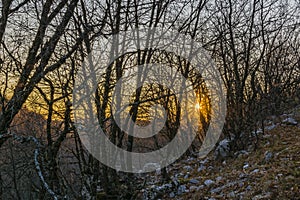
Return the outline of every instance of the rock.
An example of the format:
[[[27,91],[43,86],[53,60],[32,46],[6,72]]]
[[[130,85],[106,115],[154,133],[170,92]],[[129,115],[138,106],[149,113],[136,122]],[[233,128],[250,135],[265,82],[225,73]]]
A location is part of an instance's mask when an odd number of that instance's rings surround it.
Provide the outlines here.
[[[181,173],[175,175],[178,177],[183,177],[184,175],[184,174],[180,172]]]
[[[259,172],[259,169],[255,169],[249,174],[254,174]]]
[[[220,182],[223,178],[220,176],[219,175],[216,179],[216,182]]]
[[[199,168],[196,170],[199,172],[205,170],[206,168],[202,163]]]
[[[221,187],[217,187],[219,188],[215,188],[209,191],[212,193],[220,193],[221,192],[223,188]]]
[[[167,183],[169,184],[165,184],[160,187],[164,190],[165,189],[171,189],[173,187],[171,183]]]
[[[245,192],[241,192],[237,194],[239,200],[240,199],[244,199]]]
[[[176,187],[179,183],[178,178],[175,176],[176,177],[171,177],[172,181],[172,182]]]
[[[170,198],[174,198],[175,197],[175,193],[173,192],[172,191],[169,195]]]
[[[252,131],[252,136],[257,136],[255,135],[263,134],[263,131],[260,127],[258,130],[254,131]]]
[[[193,184],[198,184],[200,181],[196,179],[191,179],[189,182]]]
[[[143,195],[143,199],[152,199],[150,200],[154,199],[157,199],[157,195],[159,195],[157,193],[152,191],[146,191],[148,190],[144,191]]]
[[[207,163],[208,161],[207,157],[205,160],[201,160],[200,163],[201,164],[203,165]]]
[[[239,178],[242,178],[240,179],[245,178],[247,177],[247,174],[244,173],[240,173],[242,174],[239,174]]]
[[[178,187],[179,183],[178,178],[177,177],[173,177],[172,180],[172,181],[176,187],[177,185]]]
[[[159,168],[157,169],[156,170],[156,175],[160,175],[161,173],[161,169]]]
[[[193,157],[188,157],[187,162],[194,161],[196,159]]]
[[[264,147],[270,146],[270,142],[268,140],[264,145]]]
[[[186,174],[184,177],[184,179],[188,179],[189,175],[190,174]]]
[[[273,135],[267,134],[266,134],[262,136],[264,137],[262,138],[266,139],[271,137]]]
[[[152,186],[149,188],[154,189],[158,186],[154,185],[150,185]]]
[[[245,163],[243,167],[244,170],[248,169],[250,165],[248,164],[250,163]]]
[[[226,196],[230,198],[235,198],[236,196],[235,192],[233,191],[232,191]]]
[[[264,155],[265,155],[264,161],[266,162],[266,163],[270,161],[273,156],[273,153],[268,151],[266,151]]]
[[[272,194],[271,192],[267,192],[266,194],[260,194],[253,197],[252,200],[268,199],[270,199]]]
[[[186,190],[186,186],[185,185],[181,185],[178,187],[177,194],[179,195],[183,194]]]
[[[206,181],[205,179],[204,184],[208,187],[215,183],[215,182],[209,179],[207,180]]]
[[[249,184],[246,188],[246,190],[250,191],[252,188]]]
[[[287,125],[296,125],[299,123],[293,118],[289,117],[285,119],[281,122]]]
[[[190,186],[189,189],[191,192],[198,191],[199,190],[197,186]]]
[[[188,165],[189,166],[184,166],[183,169],[185,169],[187,171],[192,171],[194,169],[192,167]]]
[[[223,139],[225,140],[220,141],[215,151],[215,159],[219,160],[223,160],[229,156],[230,154],[230,141],[227,139]]]
[[[199,190],[204,189],[205,186],[203,185],[202,185],[198,186],[198,188]]]
[[[266,128],[264,129],[269,131],[277,127],[277,125],[273,124],[270,125],[265,127]]]
[[[236,181],[230,182],[226,184],[216,188],[210,190],[212,191],[209,192],[214,193],[219,193],[224,190],[228,188],[228,187],[232,187],[236,185],[244,182],[244,180],[240,180]]]

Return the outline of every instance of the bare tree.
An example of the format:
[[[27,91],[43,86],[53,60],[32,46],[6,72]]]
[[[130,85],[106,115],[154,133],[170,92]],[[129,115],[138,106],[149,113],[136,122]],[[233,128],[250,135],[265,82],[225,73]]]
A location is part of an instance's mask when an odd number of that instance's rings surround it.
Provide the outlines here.
[[[18,64],[25,63],[19,66],[16,66],[19,71],[17,79],[13,91],[11,98],[7,99],[7,103],[2,108],[2,113],[0,116],[0,129],[1,137],[0,146],[7,140],[7,131],[14,117],[19,111],[31,93],[34,89],[36,84],[40,82],[43,77],[50,72],[60,67],[74,52],[78,47],[81,41],[80,37],[75,40],[67,53],[55,59],[54,57],[54,53],[59,42],[64,33],[64,31],[68,26],[70,20],[79,0],[67,1],[63,1],[57,4],[49,0],[42,5],[42,10],[37,9],[35,15],[36,13],[40,22],[39,27],[36,27],[36,33],[27,54],[25,61],[18,60]],[[63,9],[65,9],[65,13],[60,18],[59,23],[53,21],[60,16]],[[56,24],[56,28],[50,32],[52,24]],[[17,59],[8,51],[8,55],[13,59]],[[39,2],[33,2],[33,6],[39,6]],[[4,39],[3,44],[7,43]]]

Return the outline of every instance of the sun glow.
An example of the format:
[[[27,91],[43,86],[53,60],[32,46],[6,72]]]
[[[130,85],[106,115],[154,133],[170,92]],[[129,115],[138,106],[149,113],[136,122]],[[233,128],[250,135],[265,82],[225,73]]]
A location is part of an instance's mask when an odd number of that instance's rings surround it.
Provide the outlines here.
[[[198,103],[195,104],[195,109],[198,110],[200,110],[201,109],[201,105]]]

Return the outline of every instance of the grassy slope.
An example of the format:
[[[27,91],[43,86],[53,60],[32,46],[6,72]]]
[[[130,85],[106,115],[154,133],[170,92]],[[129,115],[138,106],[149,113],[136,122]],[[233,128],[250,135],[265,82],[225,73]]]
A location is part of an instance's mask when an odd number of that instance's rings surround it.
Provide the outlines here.
[[[221,176],[223,180],[217,181],[210,187],[203,187],[202,189],[188,192],[177,196],[172,199],[207,199],[211,198],[220,199],[300,199],[300,124],[296,126],[280,125],[271,131],[267,131],[260,141],[258,148],[254,151],[249,153],[249,155],[244,155],[226,160],[226,164],[212,160],[206,165],[214,167],[197,173],[197,168],[191,172],[189,179],[195,178],[201,181],[196,186],[202,185],[205,180],[210,179],[215,181],[217,177]],[[267,163],[265,160],[265,152],[272,152],[272,157]],[[223,186],[220,192],[212,193],[211,190]],[[300,111],[293,117],[300,123]],[[246,162],[250,165],[247,169],[242,169]],[[188,163],[191,165],[197,166],[196,160],[195,163]],[[185,180],[187,185],[192,185]],[[166,195],[163,199],[167,199]]]

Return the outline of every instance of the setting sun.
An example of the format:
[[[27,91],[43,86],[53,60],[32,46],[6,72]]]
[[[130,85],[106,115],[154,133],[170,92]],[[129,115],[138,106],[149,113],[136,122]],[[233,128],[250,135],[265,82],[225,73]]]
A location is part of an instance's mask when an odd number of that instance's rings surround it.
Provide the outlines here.
[[[201,105],[198,103],[195,104],[195,109],[198,110],[201,108]]]

